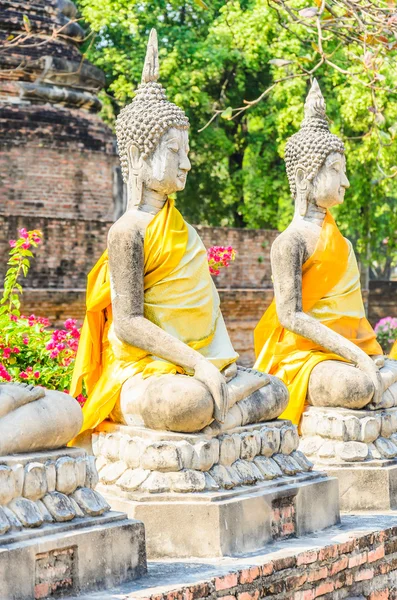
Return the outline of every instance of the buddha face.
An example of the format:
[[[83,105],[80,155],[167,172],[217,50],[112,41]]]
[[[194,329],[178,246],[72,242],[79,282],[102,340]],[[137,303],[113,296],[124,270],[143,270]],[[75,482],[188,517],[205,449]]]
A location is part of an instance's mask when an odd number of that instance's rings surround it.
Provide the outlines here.
[[[191,164],[188,156],[189,148],[188,131],[175,128],[170,128],[161,138],[159,143],[154,153],[146,159],[142,159],[141,166],[141,170],[143,182],[146,188],[167,195],[184,189],[188,172],[191,168]]]
[[[345,190],[351,186],[346,175],[346,161],[345,156],[337,152],[329,154],[327,158],[312,182],[311,196],[318,206],[328,209],[335,205],[342,204],[344,199]]]

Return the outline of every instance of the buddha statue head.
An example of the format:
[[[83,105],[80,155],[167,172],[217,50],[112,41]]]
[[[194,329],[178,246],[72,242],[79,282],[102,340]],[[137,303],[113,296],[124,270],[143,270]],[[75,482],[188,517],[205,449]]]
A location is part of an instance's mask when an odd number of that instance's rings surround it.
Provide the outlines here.
[[[342,140],[330,132],[326,115],[326,107],[324,99],[316,79],[314,80],[305,103],[304,113],[305,117],[298,132],[291,137],[286,144],[285,157],[286,168],[292,196],[295,201],[296,209],[301,216],[305,216],[309,202],[326,209],[343,202],[345,189],[349,187],[349,182],[346,176],[345,150]]]
[[[177,106],[167,100],[164,88],[158,81],[159,74],[158,44],[156,31],[152,28],[149,39],[141,83],[132,102],[121,110],[116,123],[116,134],[123,178],[127,186],[130,205],[139,205],[142,199],[143,188],[165,195],[184,189],[188,172],[191,166],[188,157],[188,135],[189,121],[184,112]]]

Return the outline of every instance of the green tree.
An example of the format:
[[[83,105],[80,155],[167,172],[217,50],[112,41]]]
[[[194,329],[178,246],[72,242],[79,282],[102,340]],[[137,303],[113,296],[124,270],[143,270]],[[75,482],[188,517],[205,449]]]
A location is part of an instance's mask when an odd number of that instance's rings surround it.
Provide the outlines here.
[[[389,60],[381,59],[376,47],[364,56],[359,45],[341,46],[338,39],[331,36],[325,50],[336,64],[347,68],[354,61],[361,66],[360,76],[350,77],[325,62],[319,65],[319,48],[309,36],[304,22],[285,27],[277,13],[265,0],[211,1],[208,11],[180,0],[79,0],[78,5],[87,24],[98,35],[88,51],[88,58],[105,71],[107,79],[104,114],[111,121],[120,106],[130,100],[140,79],[147,38],[151,27],[156,27],[159,35],[161,80],[171,100],[184,108],[191,122],[191,157],[193,166],[185,191],[178,196],[178,204],[189,221],[197,223],[243,227],[284,228],[291,217],[293,208],[282,158],[286,140],[298,127],[303,117],[303,102],[308,89],[307,72],[319,66],[315,74],[326,98],[333,131],[346,139],[349,174],[352,186],[338,212],[338,220],[343,230],[354,242],[363,260],[370,255],[374,274],[385,274],[397,260],[395,236],[396,226],[397,178],[391,178],[396,161],[397,107],[394,95],[383,90],[397,86],[397,77]],[[378,92],[362,84],[361,70],[366,76],[372,70],[376,73]],[[280,80],[260,102],[254,103],[259,95]],[[248,110],[236,111],[236,107],[245,107],[244,101],[253,101]],[[200,131],[214,115],[215,110],[217,115],[208,127]]]

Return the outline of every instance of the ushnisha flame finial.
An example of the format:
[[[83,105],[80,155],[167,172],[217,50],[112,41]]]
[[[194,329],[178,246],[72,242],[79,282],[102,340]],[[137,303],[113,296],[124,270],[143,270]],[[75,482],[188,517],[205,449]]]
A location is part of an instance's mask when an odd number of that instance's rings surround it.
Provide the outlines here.
[[[156,30],[152,28],[149,38],[141,82],[138,86],[135,97],[132,102],[123,108],[117,118],[116,125],[117,142],[123,178],[126,183],[129,175],[128,156],[128,151],[131,145],[135,146],[139,151],[143,159],[150,157],[156,149],[163,134],[172,127],[187,130],[189,126],[189,121],[182,109],[167,100],[165,90],[158,81],[159,73],[158,40]]]
[[[286,145],[285,154],[286,169],[292,197],[296,198],[296,170],[298,166],[306,170],[306,180],[312,181],[324,163],[328,155],[334,152],[345,153],[344,145],[341,139],[329,131],[329,126],[326,114],[326,104],[318,83],[316,79],[314,79],[305,102],[304,113],[304,119],[298,132],[289,138]]]
[[[141,83],[144,84],[157,81],[159,77],[159,68],[158,45],[158,39],[156,30],[152,27],[149,37],[146,54],[144,66],[143,70],[142,75]]]

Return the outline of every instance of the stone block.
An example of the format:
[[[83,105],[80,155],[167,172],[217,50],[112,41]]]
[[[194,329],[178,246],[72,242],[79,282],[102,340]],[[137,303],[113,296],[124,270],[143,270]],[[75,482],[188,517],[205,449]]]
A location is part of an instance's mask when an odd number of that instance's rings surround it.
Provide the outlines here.
[[[258,472],[262,480],[263,476],[253,462],[246,460],[240,459],[233,464],[233,467],[237,472],[240,478],[244,485],[254,485],[259,479]]]
[[[300,471],[300,467],[290,456],[282,454],[275,454],[272,458],[277,464],[285,475],[294,475]]]
[[[141,490],[152,494],[166,492],[170,491],[170,480],[167,473],[152,471],[148,477],[141,486]]]
[[[280,435],[280,429],[275,427],[264,427],[260,430],[261,444],[261,454],[266,457],[270,457],[274,454],[279,452],[281,436]]]
[[[54,519],[53,518],[44,504],[41,500],[36,500],[35,504],[39,510],[42,517],[44,523],[49,523],[54,521]]]
[[[210,441],[205,440],[195,443],[193,447],[192,467],[196,470],[207,471],[213,466],[214,462],[214,448]]]
[[[169,474],[171,482],[171,490],[175,492],[180,492],[184,493],[191,492],[200,492],[204,491],[206,484],[204,473],[190,469],[183,469],[183,470]]]
[[[206,491],[216,491],[220,489],[220,487],[216,482],[212,476],[207,472],[204,473],[205,479],[205,487]]]
[[[304,454],[309,456],[316,455],[319,449],[324,442],[324,439],[318,435],[312,437],[302,438],[300,441],[299,448]]]
[[[318,435],[322,437],[330,438],[331,436],[331,422],[330,415],[325,413],[322,414],[318,421],[317,430]]]
[[[47,487],[46,468],[44,464],[36,462],[26,464],[23,491],[23,497],[27,498],[34,501],[43,497],[47,491]]]
[[[281,470],[276,463],[269,458],[264,456],[259,456],[254,459],[254,463],[260,471],[265,480],[269,480],[274,479],[282,475],[282,471]]]
[[[394,433],[391,415],[387,413],[383,413],[381,419],[381,430],[380,435],[385,438],[388,438]]]
[[[330,432],[330,437],[335,440],[347,441],[348,437],[347,434],[347,430],[345,420],[339,416],[333,415],[330,418],[331,431]]]
[[[373,443],[383,458],[391,459],[397,456],[397,446],[389,439],[380,437]]]
[[[140,466],[141,457],[147,445],[144,440],[138,437],[133,438],[128,438],[123,445],[123,452],[121,456],[122,459],[126,464],[129,468],[134,469]]]
[[[298,464],[301,467],[302,471],[307,472],[312,470],[314,466],[314,464],[310,461],[307,458],[301,451],[297,450],[291,454],[291,456]]]
[[[163,441],[165,442],[154,442],[146,447],[141,457],[141,467],[148,470],[164,472],[173,472],[181,470],[183,466],[180,454],[176,446],[171,442]]]
[[[379,451],[376,447],[374,443],[369,443],[368,446],[368,458],[371,459],[378,460],[383,458]]]
[[[92,443],[93,454],[98,457],[100,455],[102,455],[102,447],[106,436],[103,432],[98,433],[96,432],[92,434],[91,444]]]
[[[20,531],[23,527],[21,522],[10,508],[3,506],[1,508],[6,516],[11,527],[12,532],[13,531]]]
[[[4,510],[0,507],[0,535],[2,535],[8,531],[11,527],[11,525]]]
[[[76,485],[78,487],[83,487],[85,486],[86,476],[86,457],[76,458],[75,463]]]
[[[364,461],[368,456],[368,447],[365,443],[359,442],[344,442],[335,450],[340,459],[347,462],[357,462]]]
[[[101,448],[100,454],[104,456],[108,461],[117,461],[121,458],[119,453],[120,447],[120,439],[118,435],[114,434],[108,434],[103,441]]]
[[[71,494],[77,487],[77,482],[75,461],[73,458],[65,456],[60,458],[56,461],[56,491],[57,491],[63,494]]]
[[[73,505],[68,496],[62,493],[57,491],[48,493],[44,496],[42,500],[45,506],[55,521],[60,522],[69,521],[73,519],[76,515]]]
[[[288,455],[292,452],[298,448],[299,442],[299,437],[296,428],[292,426],[283,426],[280,431],[281,439],[279,453]]]
[[[322,445],[320,447],[317,452],[317,455],[323,458],[329,459],[335,456],[335,443],[333,440],[329,439],[328,440],[324,440]]]
[[[54,461],[47,461],[45,464],[46,471],[47,487],[47,492],[51,492],[56,490],[56,465]]]
[[[99,481],[99,477],[96,466],[96,461],[95,457],[91,455],[87,455],[86,460],[86,478],[84,486],[94,489],[97,485]]]
[[[317,435],[318,431],[318,420],[317,415],[308,412],[302,414],[301,427],[302,435],[306,437],[309,436],[313,436]]]
[[[236,460],[240,458],[240,454],[237,454],[237,450],[235,441],[233,437],[228,435],[224,435],[219,439],[220,443],[220,450],[219,463],[225,466],[231,466]]]
[[[361,420],[354,416],[346,417],[344,419],[346,430],[346,435],[347,441],[365,441],[360,438],[361,435],[361,426],[360,424]]]
[[[110,506],[103,497],[94,490],[90,488],[79,488],[73,493],[72,498],[78,505],[84,514],[91,516],[97,516],[101,515],[110,510]]]
[[[381,423],[380,419],[373,417],[366,417],[360,420],[361,427],[360,438],[360,442],[370,443],[375,441],[379,437],[381,428]]]
[[[0,505],[6,505],[15,497],[16,493],[16,489],[13,470],[9,467],[5,465],[0,465]]]
[[[175,444],[179,452],[182,463],[183,469],[193,469],[193,458],[194,452],[193,445],[187,441],[183,440],[175,442]]]
[[[76,515],[76,517],[80,518],[84,518],[85,514],[77,503],[72,496],[69,496],[69,498],[73,506],[74,511]]]
[[[122,489],[128,491],[133,491],[139,489],[140,487],[149,476],[152,471],[142,469],[140,467],[136,469],[127,469],[121,476],[117,481],[117,485]]]
[[[209,472],[211,476],[219,487],[225,489],[231,489],[235,487],[235,484],[232,479],[226,468],[222,465],[219,464],[212,467]]]
[[[254,432],[249,432],[241,434],[241,444],[240,457],[244,460],[251,461],[259,454],[261,449],[260,440],[258,445],[258,438]]]
[[[33,527],[40,527],[43,523],[43,519],[41,514],[38,508],[34,502],[30,500],[23,498],[16,498],[9,503],[8,507],[16,516],[23,526],[28,528]]]
[[[243,485],[244,485],[244,483],[242,479],[236,469],[232,466],[227,466],[225,467],[233,483],[233,486],[236,487]]]
[[[127,466],[125,462],[120,460],[116,462],[111,462],[102,468],[99,473],[101,482],[110,485],[115,483],[127,469]]]

